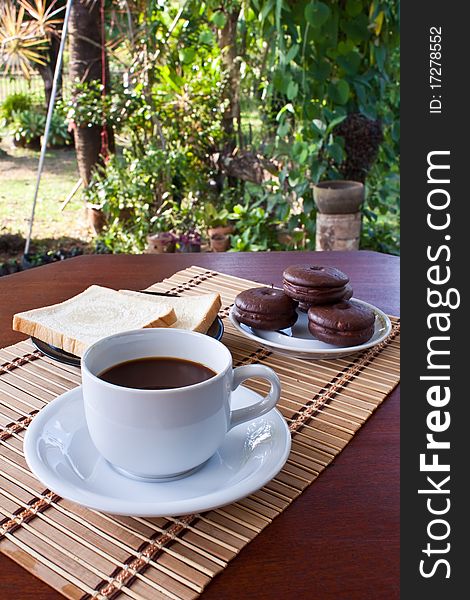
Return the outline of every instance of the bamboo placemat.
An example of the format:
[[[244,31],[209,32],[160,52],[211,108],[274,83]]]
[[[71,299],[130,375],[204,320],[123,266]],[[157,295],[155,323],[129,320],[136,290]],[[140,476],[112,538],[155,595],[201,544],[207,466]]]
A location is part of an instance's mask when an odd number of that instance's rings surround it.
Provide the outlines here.
[[[219,509],[177,518],[140,518],[118,517],[89,510],[61,498],[38,482],[26,466],[22,450],[24,433],[35,414],[55,397],[80,384],[80,369],[59,364],[45,357],[27,341],[0,350],[0,550],[68,598],[110,600],[121,594],[135,600],[189,600],[197,597],[216,574],[223,570],[231,559],[311,484],[341,451],[399,381],[399,322],[394,317],[392,334],[381,345],[348,358],[313,362],[276,355],[239,334],[226,317],[236,294],[256,283],[192,266],[149,289],[190,295],[213,291],[221,292],[223,307],[220,314],[225,324],[224,343],[230,348],[236,365],[260,362],[275,369],[283,383],[279,407],[289,425],[292,435],[292,452],[283,470],[265,487],[247,498]],[[266,384],[249,382],[251,388],[263,393]]]

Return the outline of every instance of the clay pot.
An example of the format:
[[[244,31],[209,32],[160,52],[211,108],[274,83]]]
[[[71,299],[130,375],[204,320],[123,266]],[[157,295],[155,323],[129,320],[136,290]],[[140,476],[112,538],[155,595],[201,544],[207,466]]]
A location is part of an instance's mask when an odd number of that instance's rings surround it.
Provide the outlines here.
[[[215,234],[210,237],[210,247],[213,252],[226,252],[230,248],[231,242],[229,235]]]
[[[277,230],[277,238],[278,242],[284,246],[288,246],[292,247],[296,243],[296,248],[300,247],[304,247],[305,241],[305,237],[306,233],[299,228],[296,228],[292,231],[290,231],[286,228],[282,227]],[[292,235],[300,232],[302,233],[302,238],[295,237]]]
[[[32,138],[29,142],[27,142],[22,138],[18,140],[15,138],[13,139],[13,143],[15,147],[25,148],[33,150],[40,150],[41,148],[41,137],[34,137],[36,138]]]
[[[176,238],[172,233],[168,232],[161,232],[155,235],[147,236],[147,246],[146,253],[174,253],[176,249]]]
[[[180,246],[179,251],[183,253],[197,253],[201,252],[201,244],[199,243],[186,242],[182,243],[180,241]]]
[[[280,244],[285,245],[289,245],[292,243],[293,239],[291,233],[286,229],[279,229],[277,232],[277,239]]]
[[[135,212],[133,208],[126,207],[128,208],[121,209],[119,212],[119,220],[124,223],[125,222],[133,220],[135,217]]]
[[[314,199],[319,212],[325,214],[349,214],[358,212],[364,200],[364,185],[359,182],[347,180],[322,181],[313,187],[314,195]]]
[[[87,222],[93,231],[95,235],[99,235],[103,230],[106,224],[106,218],[100,206],[89,203],[88,202],[86,206]]]

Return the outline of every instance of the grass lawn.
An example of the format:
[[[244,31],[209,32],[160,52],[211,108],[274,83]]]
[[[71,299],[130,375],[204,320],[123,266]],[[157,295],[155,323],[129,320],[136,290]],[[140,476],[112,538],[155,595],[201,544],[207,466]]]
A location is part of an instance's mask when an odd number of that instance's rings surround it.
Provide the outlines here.
[[[90,232],[86,223],[84,204],[79,191],[62,212],[60,206],[79,179],[74,150],[49,150],[46,156],[36,209],[33,230],[33,248],[37,251],[43,251],[47,249],[57,249],[60,245],[67,248],[76,245],[85,245],[90,239]],[[28,232],[39,156],[39,152],[14,147],[9,138],[4,138],[0,145],[5,154],[0,154],[0,236],[7,233],[20,235],[25,238]]]

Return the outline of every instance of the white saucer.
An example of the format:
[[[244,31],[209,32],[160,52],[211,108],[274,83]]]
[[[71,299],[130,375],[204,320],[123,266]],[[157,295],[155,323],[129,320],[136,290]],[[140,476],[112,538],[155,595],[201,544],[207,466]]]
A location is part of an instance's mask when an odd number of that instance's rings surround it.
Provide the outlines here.
[[[57,398],[40,411],[28,428],[24,440],[24,450],[27,463],[33,473],[50,489],[64,498],[93,509],[109,513],[131,516],[173,516],[209,510],[235,501],[247,496],[265,485],[281,470],[289,455],[291,443],[290,432],[281,414],[275,409],[263,416],[234,428],[227,434],[224,444],[214,456],[197,471],[182,479],[160,483],[150,483],[134,480],[119,474],[98,453],[90,439],[85,421],[81,387],[77,387]],[[259,395],[240,385],[232,396],[233,407],[246,406],[259,400]]]
[[[230,320],[237,330],[247,337],[277,353],[293,357],[314,360],[341,358],[372,347],[383,341],[391,333],[391,322],[387,315],[376,307],[366,302],[354,298],[355,302],[370,308],[375,314],[375,327],[373,335],[367,342],[360,345],[345,347],[340,347],[325,343],[313,337],[308,328],[308,318],[305,312],[297,310],[298,319],[293,327],[282,331],[270,331],[255,329],[239,322],[234,315],[234,306],[230,311],[229,316]]]

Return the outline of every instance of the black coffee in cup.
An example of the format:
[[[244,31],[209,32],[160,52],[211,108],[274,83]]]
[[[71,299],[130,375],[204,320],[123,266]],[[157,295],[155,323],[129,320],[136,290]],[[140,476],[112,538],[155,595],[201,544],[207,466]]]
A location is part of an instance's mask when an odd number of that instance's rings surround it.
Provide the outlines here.
[[[185,387],[208,380],[216,375],[214,371],[202,364],[184,359],[172,357],[147,357],[127,361],[116,364],[100,373],[98,377],[107,382],[118,386],[137,389],[159,390]]]

